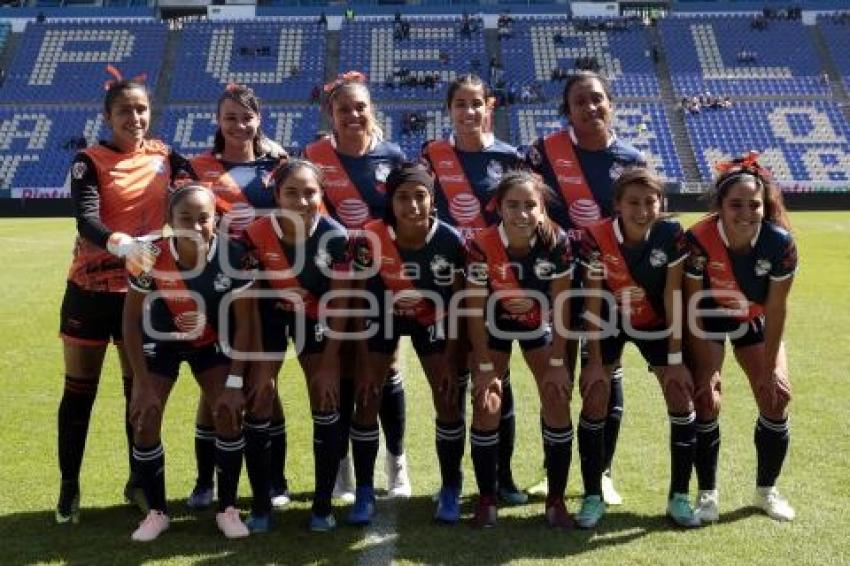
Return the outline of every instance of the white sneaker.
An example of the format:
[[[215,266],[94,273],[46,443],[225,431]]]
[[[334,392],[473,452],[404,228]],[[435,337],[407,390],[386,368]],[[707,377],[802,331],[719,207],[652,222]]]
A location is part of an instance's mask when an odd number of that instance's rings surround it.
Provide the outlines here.
[[[795,517],[795,512],[786,499],[781,496],[776,487],[772,486],[770,487],[757,487],[754,499],[754,505],[762,510],[771,518],[777,521],[792,521]]]
[[[131,540],[139,542],[149,542],[154,540],[163,532],[169,528],[169,520],[168,516],[158,510],[150,510],[146,517],[140,523],[138,528],[131,534]]]
[[[719,522],[719,516],[718,503],[719,499],[718,490],[700,490],[698,493],[695,507],[694,514],[700,521],[701,524]]]
[[[621,505],[623,501],[622,498],[615,488],[613,482],[612,478],[608,472],[602,474],[601,485],[603,500],[607,505]]]
[[[389,498],[409,498],[412,494],[412,490],[408,474],[407,467],[406,455],[402,454],[398,456],[393,455],[387,451],[386,465],[387,481],[387,492]]]
[[[355,500],[355,488],[353,468],[350,456],[347,456],[340,460],[334,488],[332,493],[332,497],[340,500],[345,503],[353,503]]]
[[[216,522],[220,531],[229,539],[243,538],[249,536],[250,532],[247,526],[242,521],[238,511],[234,506],[229,506],[222,512],[216,514]]]

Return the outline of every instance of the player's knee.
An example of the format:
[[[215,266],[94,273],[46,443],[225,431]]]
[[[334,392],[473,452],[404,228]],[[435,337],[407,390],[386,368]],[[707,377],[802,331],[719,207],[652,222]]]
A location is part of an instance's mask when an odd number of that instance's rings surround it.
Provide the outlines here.
[[[664,395],[668,410],[672,413],[680,414],[685,413],[689,413],[694,407],[693,394],[691,385],[680,380],[666,380],[663,385]]]
[[[149,395],[141,395],[135,396],[131,405],[130,416],[130,420],[133,427],[135,442],[140,445],[149,445],[155,443],[160,435],[162,416],[162,401]]]
[[[785,418],[788,406],[791,400],[791,389],[786,380],[776,381],[777,382],[765,383],[759,387],[756,394],[756,400],[760,413],[768,418],[778,420]]]
[[[214,412],[216,433],[220,436],[228,438],[236,437],[240,434],[242,427],[242,410],[236,410],[223,404],[217,404]]]
[[[246,412],[254,418],[261,420],[268,420],[273,416],[276,393],[273,380],[268,380],[261,383],[252,383],[246,391]]]
[[[605,418],[608,412],[608,400],[610,391],[607,383],[600,381],[592,384],[583,391],[582,402],[582,414],[586,417],[592,419],[600,419]]]

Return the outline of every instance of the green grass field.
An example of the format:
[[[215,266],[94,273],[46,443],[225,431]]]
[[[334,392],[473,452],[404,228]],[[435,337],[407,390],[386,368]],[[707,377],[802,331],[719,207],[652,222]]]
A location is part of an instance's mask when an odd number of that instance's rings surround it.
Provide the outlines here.
[[[439,482],[433,437],[433,413],[424,377],[407,350],[408,431],[407,444],[415,497],[405,502],[378,501],[379,521],[368,531],[342,526],[332,534],[316,535],[306,530],[312,484],[311,425],[302,378],[291,360],[280,385],[286,406],[289,438],[288,476],[297,501],[278,516],[275,532],[230,543],[217,533],[212,511],[193,515],[182,504],[194,481],[193,420],[198,387],[184,371],[168,406],[164,434],[172,526],[154,545],[131,544],[129,536],[140,516],[120,500],[127,471],[121,387],[114,353],[105,369],[91,427],[82,477],[82,520],[76,528],[58,528],[52,521],[58,486],[55,419],[62,388],[61,347],[56,335],[59,309],[74,231],[72,219],[0,220],[0,287],[6,293],[0,305],[0,451],[0,564],[63,563],[192,563],[215,564],[258,563],[449,563],[556,562],[608,564],[848,563],[850,437],[845,416],[850,398],[850,339],[850,212],[793,214],[802,265],[792,295],[786,335],[794,387],[791,451],[779,484],[799,514],[794,524],[777,524],[750,508],[756,459],[752,443],[755,408],[748,386],[734,363],[728,363],[724,386],[723,438],[720,473],[721,523],[695,531],[674,531],[663,516],[668,477],[667,420],[659,389],[632,348],[626,350],[625,415],[615,466],[618,487],[626,502],[612,509],[595,532],[554,532],[543,527],[541,501],[502,511],[496,529],[480,532],[463,523],[450,528],[433,524],[431,496]],[[536,394],[526,369],[515,364],[513,382],[517,397],[518,437],[514,465],[517,482],[525,486],[540,478],[541,448]],[[573,458],[569,487],[571,509],[576,509],[580,478],[577,454]],[[475,488],[467,448],[465,494],[471,495]],[[471,514],[471,498],[465,499],[464,511]],[[245,475],[239,494],[248,495]]]

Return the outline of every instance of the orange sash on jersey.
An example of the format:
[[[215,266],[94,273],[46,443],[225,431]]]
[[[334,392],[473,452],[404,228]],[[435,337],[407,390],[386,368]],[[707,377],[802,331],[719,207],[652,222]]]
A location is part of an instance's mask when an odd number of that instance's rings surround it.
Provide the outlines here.
[[[218,159],[210,151],[194,157],[191,161],[192,167],[201,182],[206,184],[211,188],[216,200],[216,210],[223,214],[231,211],[236,203],[251,206],[238,183],[232,178]]]
[[[503,295],[500,301],[506,303],[518,299],[527,299],[513,271],[509,257],[498,230],[498,226],[491,226],[475,234],[475,241],[484,253],[487,260],[488,278],[493,291],[500,291]],[[539,303],[532,300],[533,307],[524,313],[509,312],[512,318],[529,328],[538,328],[542,323],[542,316]]]
[[[577,158],[570,135],[567,131],[559,131],[544,138],[545,153],[557,179],[559,190],[568,208],[568,214],[571,220],[577,227],[582,228],[602,218],[601,211],[587,182]]]
[[[182,332],[178,321],[183,315],[198,313],[198,308],[202,306],[192,299],[181,272],[169,248],[167,238],[156,242],[160,250],[153,272],[157,290],[167,292],[162,298],[171,314],[178,332]],[[198,337],[190,341],[192,347],[201,347],[217,342],[217,333],[207,321],[202,331]]]
[[[363,199],[359,191],[350,178],[338,157],[329,138],[325,138],[306,145],[305,152],[308,159],[322,168],[326,179],[323,184],[325,197],[333,204],[337,216],[348,229],[361,229],[371,218],[368,205]]]
[[[273,224],[275,220],[269,215],[261,218],[247,227],[244,233],[245,237],[253,244],[259,254],[258,258],[265,272],[275,272],[275,277],[266,280],[273,289],[291,291],[300,295],[304,304],[303,309],[312,320],[317,320],[318,299],[311,293],[302,287],[296,276],[287,274],[291,274],[291,266],[284,251]],[[283,295],[282,300],[293,305],[293,311],[301,308]]]
[[[448,141],[440,140],[429,143],[426,147],[426,153],[433,167],[446,198],[451,215],[460,229],[484,229],[487,225],[481,213],[480,204],[464,172],[456,151]]]
[[[615,219],[606,219],[586,227],[601,251],[601,258],[605,268],[605,282],[613,293],[621,311],[625,313],[623,306],[623,296],[629,293],[629,310],[627,314],[633,327],[638,328],[647,328],[661,325],[665,323],[647,299],[646,290],[635,281],[621,252],[620,246],[614,233],[614,225]]]
[[[386,224],[379,219],[366,224],[365,230],[375,235],[380,244],[379,254],[375,254],[373,249],[373,261],[380,261],[379,270],[382,280],[388,289],[395,294],[405,293],[409,297],[415,296],[416,289],[410,278],[406,276],[402,268],[403,263],[396,245],[391,236]],[[419,323],[424,326],[430,326],[439,318],[443,317],[444,313],[437,313],[432,303],[423,297],[410,307],[405,303],[404,310],[411,310]],[[400,304],[396,303],[394,308],[399,309]]]
[[[763,313],[763,306],[746,299],[739,286],[733,271],[727,248],[720,236],[718,225],[718,216],[714,214],[701,220],[690,229],[692,233],[707,254],[707,262],[705,268],[711,289],[726,292],[719,296],[713,296],[714,300],[722,307],[739,311],[746,305],[748,310],[746,316],[735,316],[736,319],[742,322],[748,322]],[[730,291],[736,293],[745,300],[744,304],[729,295]]]

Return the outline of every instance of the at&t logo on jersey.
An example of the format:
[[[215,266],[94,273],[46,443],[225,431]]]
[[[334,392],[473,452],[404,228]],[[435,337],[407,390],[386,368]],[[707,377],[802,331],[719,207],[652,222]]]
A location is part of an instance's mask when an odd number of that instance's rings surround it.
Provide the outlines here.
[[[461,223],[469,223],[475,220],[480,215],[480,204],[477,198],[473,195],[466,192],[462,192],[452,197],[449,206],[451,216]]]

